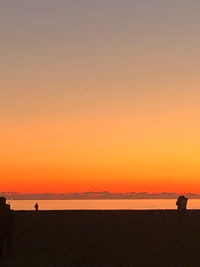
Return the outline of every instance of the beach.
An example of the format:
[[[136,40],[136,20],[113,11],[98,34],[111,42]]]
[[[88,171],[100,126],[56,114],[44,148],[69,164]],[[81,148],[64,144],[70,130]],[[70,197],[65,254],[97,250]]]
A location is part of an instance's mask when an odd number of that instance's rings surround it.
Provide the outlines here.
[[[25,266],[29,267],[44,266],[134,266],[159,266],[163,267],[168,266],[187,266],[191,267],[200,266],[200,210],[190,210],[183,214],[178,214],[176,210],[171,210],[123,211],[119,210],[111,211],[106,211],[41,211],[37,212],[31,211],[15,211],[15,234],[12,258],[0,262],[0,266]]]

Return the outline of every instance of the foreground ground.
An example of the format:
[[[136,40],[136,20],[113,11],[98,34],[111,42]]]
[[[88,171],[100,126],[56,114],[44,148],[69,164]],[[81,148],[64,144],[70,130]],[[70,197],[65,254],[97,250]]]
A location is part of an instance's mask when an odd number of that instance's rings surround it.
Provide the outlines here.
[[[145,266],[174,267],[183,266],[193,267],[200,266],[200,211],[188,211],[184,216],[179,216],[176,211],[40,211],[39,213],[26,211],[27,212],[15,212],[16,230],[14,245],[14,251],[12,259],[0,262],[0,266],[38,267],[39,266],[93,266],[110,266],[135,266],[133,267]]]

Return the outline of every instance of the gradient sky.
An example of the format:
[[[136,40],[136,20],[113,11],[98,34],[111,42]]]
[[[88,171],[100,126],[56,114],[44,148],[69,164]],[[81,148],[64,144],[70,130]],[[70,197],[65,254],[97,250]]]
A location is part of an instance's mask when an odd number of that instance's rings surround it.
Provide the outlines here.
[[[39,192],[49,192],[96,191],[107,190],[117,192],[136,191],[160,192],[165,191],[190,192],[200,192],[200,41],[200,0],[170,0],[166,1],[154,0],[30,0],[0,1],[0,98],[0,191]]]

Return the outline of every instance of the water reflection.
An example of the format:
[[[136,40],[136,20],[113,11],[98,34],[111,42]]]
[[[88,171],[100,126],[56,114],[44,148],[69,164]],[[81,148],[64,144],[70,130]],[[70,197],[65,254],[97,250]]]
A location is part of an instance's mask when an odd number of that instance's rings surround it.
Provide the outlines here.
[[[147,199],[137,200],[12,200],[8,201],[11,205],[12,209],[17,210],[34,210],[34,206],[37,201],[40,206],[40,210],[131,210],[135,209],[138,210],[143,209],[141,210],[162,209],[176,209],[176,204],[175,206],[176,200],[174,199],[152,199],[154,200]],[[193,199],[188,202],[188,209],[200,209],[200,199]]]

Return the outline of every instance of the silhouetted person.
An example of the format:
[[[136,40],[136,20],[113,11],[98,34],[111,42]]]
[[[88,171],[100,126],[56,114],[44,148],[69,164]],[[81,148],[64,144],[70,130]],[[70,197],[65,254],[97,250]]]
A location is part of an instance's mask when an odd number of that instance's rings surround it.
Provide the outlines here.
[[[12,243],[14,232],[14,216],[13,212],[10,208],[10,204],[6,204],[6,198],[4,197],[0,197],[0,258],[1,258],[5,255],[8,257],[12,256],[11,255],[12,247]]]
[[[39,210],[39,206],[37,202],[34,207],[35,207],[35,211],[38,211]]]
[[[186,197],[182,195],[183,196],[179,196],[176,202],[177,207],[178,211],[186,211],[188,198],[184,198]]]

